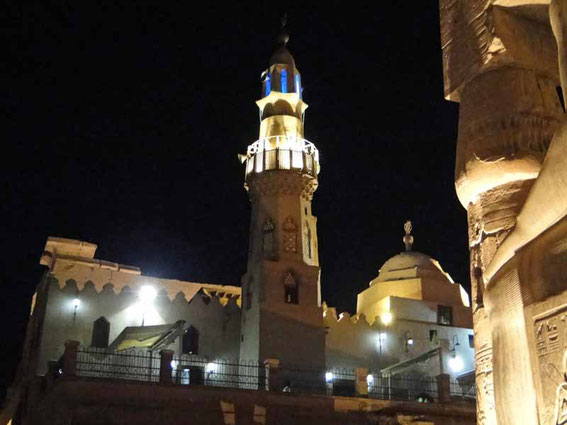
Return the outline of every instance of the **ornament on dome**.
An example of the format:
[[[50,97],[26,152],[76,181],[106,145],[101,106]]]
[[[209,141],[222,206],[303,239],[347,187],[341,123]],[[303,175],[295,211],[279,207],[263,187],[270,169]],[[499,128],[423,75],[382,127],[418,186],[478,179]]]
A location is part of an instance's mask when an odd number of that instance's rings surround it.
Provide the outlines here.
[[[405,235],[403,239],[403,241],[405,245],[406,251],[411,251],[414,240],[413,236],[411,234],[412,228],[412,224],[410,220],[407,220],[404,225]]]

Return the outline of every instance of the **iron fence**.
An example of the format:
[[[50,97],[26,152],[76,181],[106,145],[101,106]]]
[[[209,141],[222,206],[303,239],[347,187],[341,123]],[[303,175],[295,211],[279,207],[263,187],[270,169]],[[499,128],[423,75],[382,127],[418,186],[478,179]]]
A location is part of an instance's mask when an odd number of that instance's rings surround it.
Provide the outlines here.
[[[391,400],[417,401],[422,402],[435,402],[438,398],[438,392],[437,381],[435,377],[431,377],[407,375],[382,376],[368,375],[372,377],[367,379],[369,396],[371,398]]]
[[[189,355],[174,356],[171,366],[172,372],[172,382],[181,385],[202,385],[234,388],[257,389],[263,389],[267,386],[266,379],[267,377],[264,365],[257,362],[249,361],[234,361],[218,359],[212,361],[205,358]]]
[[[234,361],[217,359],[213,360],[193,355],[176,355],[165,369],[160,367],[161,361],[160,355],[151,351],[131,349],[120,351],[108,351],[107,349],[79,347],[77,351],[75,373],[80,377],[169,383],[189,386],[200,385],[217,387],[290,392],[302,394],[335,395],[351,397],[356,396],[360,388],[356,388],[355,369],[343,368],[320,369],[283,364],[274,369],[256,361]],[[405,375],[381,376],[378,372],[367,376],[368,396],[377,399],[431,402],[438,401],[437,379],[432,377]],[[474,400],[476,395],[474,382],[451,381],[451,394],[455,399]]]
[[[474,380],[468,381],[452,380],[450,386],[450,391],[453,398],[465,400],[476,400],[476,385]]]
[[[150,351],[142,350],[130,349],[117,352],[109,352],[108,350],[99,348],[85,348],[77,350],[76,369],[77,375],[83,377],[112,379],[131,380],[150,382],[156,382],[159,380],[160,368],[160,356]]]

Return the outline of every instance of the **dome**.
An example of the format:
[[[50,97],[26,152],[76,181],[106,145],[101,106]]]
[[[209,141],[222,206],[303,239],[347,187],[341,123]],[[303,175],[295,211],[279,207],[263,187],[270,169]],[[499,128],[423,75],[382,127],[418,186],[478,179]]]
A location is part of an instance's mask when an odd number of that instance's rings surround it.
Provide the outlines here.
[[[291,67],[295,68],[295,63],[293,57],[287,48],[283,45],[275,51],[271,57],[269,62],[269,66],[276,64],[287,65]]]
[[[380,282],[407,279],[419,277],[427,277],[434,278],[453,283],[451,277],[444,271],[436,260],[424,254],[413,251],[406,251],[392,257],[384,263],[380,269],[379,274],[375,281]]]

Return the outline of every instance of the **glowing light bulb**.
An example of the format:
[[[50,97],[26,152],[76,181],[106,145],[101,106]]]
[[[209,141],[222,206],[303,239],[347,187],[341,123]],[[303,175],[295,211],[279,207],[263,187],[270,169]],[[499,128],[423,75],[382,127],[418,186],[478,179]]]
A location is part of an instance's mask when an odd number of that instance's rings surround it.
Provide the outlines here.
[[[393,322],[393,317],[392,313],[388,312],[381,314],[381,320],[384,325],[388,325]]]
[[[328,383],[332,382],[334,378],[334,374],[331,372],[326,372],[325,377],[325,381]]]
[[[449,359],[449,365],[450,369],[454,372],[459,372],[463,369],[464,365],[461,357],[459,356],[454,356]]]
[[[72,306],[77,310],[81,303],[81,300],[77,298],[76,298],[72,300]]]
[[[367,381],[367,385],[372,385],[374,383],[374,379],[373,375],[369,374],[368,376],[367,374],[366,381]]]
[[[142,303],[147,305],[152,303],[155,299],[157,295],[156,291],[153,287],[149,286],[143,286],[140,290],[138,294],[139,299]]]
[[[411,346],[414,344],[414,340],[412,338],[408,338],[407,340],[407,344]]]
[[[212,373],[216,372],[217,368],[217,364],[211,362],[206,365],[206,372],[208,373]]]

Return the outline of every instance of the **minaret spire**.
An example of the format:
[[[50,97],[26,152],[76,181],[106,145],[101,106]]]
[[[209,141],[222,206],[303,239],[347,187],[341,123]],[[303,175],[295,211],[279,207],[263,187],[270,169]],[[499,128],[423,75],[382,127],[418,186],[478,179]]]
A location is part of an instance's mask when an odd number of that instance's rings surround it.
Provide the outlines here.
[[[280,34],[278,35],[277,42],[278,46],[283,46],[284,48],[289,40],[289,35],[286,30],[287,20],[288,20],[287,13],[288,12],[284,13],[280,21]]]
[[[405,246],[406,251],[411,251],[414,240],[413,236],[411,235],[412,227],[412,222],[409,220],[407,220],[404,225],[405,235],[403,239]]]

